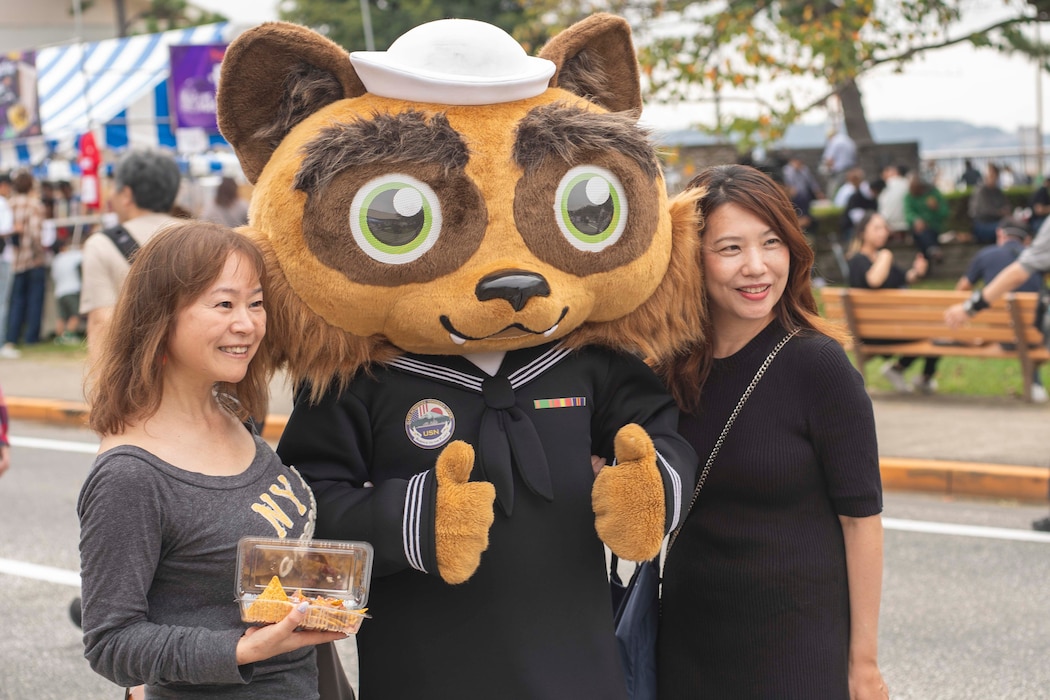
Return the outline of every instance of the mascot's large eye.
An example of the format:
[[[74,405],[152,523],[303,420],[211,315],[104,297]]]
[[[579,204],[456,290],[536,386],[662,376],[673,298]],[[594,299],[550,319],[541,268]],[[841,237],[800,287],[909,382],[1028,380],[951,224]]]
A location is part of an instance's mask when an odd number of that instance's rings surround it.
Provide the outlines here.
[[[356,242],[363,251],[377,261],[398,265],[415,261],[431,249],[437,240],[441,229],[441,210],[438,197],[428,185],[408,175],[398,173],[375,178],[362,186],[353,199],[350,210],[350,227]]]
[[[556,220],[561,231],[570,244],[581,251],[598,252],[614,244],[621,236],[626,226],[628,209],[624,188],[617,176],[607,169],[592,165],[584,165],[570,169],[562,178],[557,188],[554,207]]]

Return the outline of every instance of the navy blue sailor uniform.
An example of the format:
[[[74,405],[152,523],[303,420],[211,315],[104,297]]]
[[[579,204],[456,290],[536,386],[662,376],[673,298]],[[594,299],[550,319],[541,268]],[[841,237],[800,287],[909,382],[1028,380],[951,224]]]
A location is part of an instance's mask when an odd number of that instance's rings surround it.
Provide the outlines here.
[[[373,700],[456,697],[470,699],[626,698],[613,629],[604,550],[593,525],[591,453],[612,459],[615,432],[626,423],[640,423],[653,439],[664,484],[668,531],[676,527],[696,479],[696,454],[677,433],[678,410],[656,376],[638,358],[601,348],[567,349],[552,344],[507,352],[497,375],[491,378],[464,357],[405,355],[385,366],[358,374],[344,392],[330,391],[314,406],[301,391],[277,451],[307,479],[317,496],[317,537],[369,541],[375,548],[374,578],[368,604],[375,617],[364,625],[358,637],[362,694]],[[473,444],[477,455],[471,479],[493,481],[498,494],[489,547],[473,577],[461,585],[447,585],[437,574],[433,531],[436,484],[432,468],[441,448],[454,438]]]

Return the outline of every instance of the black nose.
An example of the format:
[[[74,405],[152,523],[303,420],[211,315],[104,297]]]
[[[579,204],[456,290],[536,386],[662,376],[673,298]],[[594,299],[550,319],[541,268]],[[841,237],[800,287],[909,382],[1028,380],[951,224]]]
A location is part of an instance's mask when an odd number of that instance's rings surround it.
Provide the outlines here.
[[[486,277],[479,282],[476,288],[476,297],[481,301],[487,301],[493,299],[503,299],[510,303],[515,311],[520,311],[533,296],[550,296],[550,287],[544,278],[538,274],[516,270],[511,270],[493,274]]]

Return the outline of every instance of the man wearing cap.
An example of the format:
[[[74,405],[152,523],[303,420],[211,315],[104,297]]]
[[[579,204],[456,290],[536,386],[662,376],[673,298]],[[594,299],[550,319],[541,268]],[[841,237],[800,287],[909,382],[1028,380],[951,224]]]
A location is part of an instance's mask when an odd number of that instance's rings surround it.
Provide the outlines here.
[[[951,327],[960,327],[971,317],[990,306],[1011,291],[1038,291],[1043,287],[1042,276],[1050,270],[1050,220],[1044,222],[1030,246],[1024,249],[1022,241],[1027,237],[1024,226],[1015,220],[1008,218],[1002,220],[996,232],[998,244],[993,248],[987,248],[978,254],[967,273],[957,284],[957,289],[969,289],[962,285],[981,256],[985,255],[983,273],[986,283],[983,288],[974,290],[972,296],[965,302],[951,306],[944,313],[945,322]],[[1050,516],[1033,522],[1033,529],[1050,532]],[[1047,391],[1040,385],[1041,393],[1033,385],[1032,398],[1037,401],[1047,401]],[[996,265],[1005,265],[997,272],[988,262],[989,258]],[[1016,257],[1010,262],[1011,251],[1017,251]]]
[[[1034,277],[1038,280],[1044,274],[1050,271],[1050,227],[1045,222],[1029,247],[1021,250],[1014,261],[1010,262],[992,277],[986,270],[985,278],[987,282],[983,288],[974,290],[971,298],[964,302],[949,307],[944,314],[945,323],[953,328],[962,326],[968,319],[1002,298],[1008,293],[1015,290],[1025,291],[1024,284]],[[997,239],[1001,241],[1006,236],[1016,238],[1016,231],[1007,235],[1004,231],[1012,231],[1017,223],[1014,219],[1006,219],[998,228]],[[1036,286],[1036,291],[1042,287],[1041,283]]]
[[[956,283],[955,290],[970,291],[980,282],[988,283],[1019,258],[1024,250],[1028,235],[1025,225],[1012,217],[1002,219],[996,231],[996,245],[988,246],[979,251],[972,260],[965,273]],[[1023,282],[1011,291],[1036,292],[1042,287],[1041,274],[1033,271]]]

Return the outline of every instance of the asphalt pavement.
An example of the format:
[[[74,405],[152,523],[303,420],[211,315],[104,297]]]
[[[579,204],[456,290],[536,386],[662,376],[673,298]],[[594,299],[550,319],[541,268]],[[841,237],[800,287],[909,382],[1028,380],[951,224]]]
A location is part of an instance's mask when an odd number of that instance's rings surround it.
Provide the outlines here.
[[[1029,404],[1014,396],[990,397],[901,394],[871,391],[883,474],[887,489],[1012,498],[1034,501],[1046,501],[1050,466],[1050,404]],[[73,355],[58,353],[14,360],[0,359],[0,384],[13,418],[61,423],[82,423],[85,409],[83,395],[84,359]],[[276,441],[292,406],[291,388],[282,374],[272,381],[270,413],[265,436]]]

